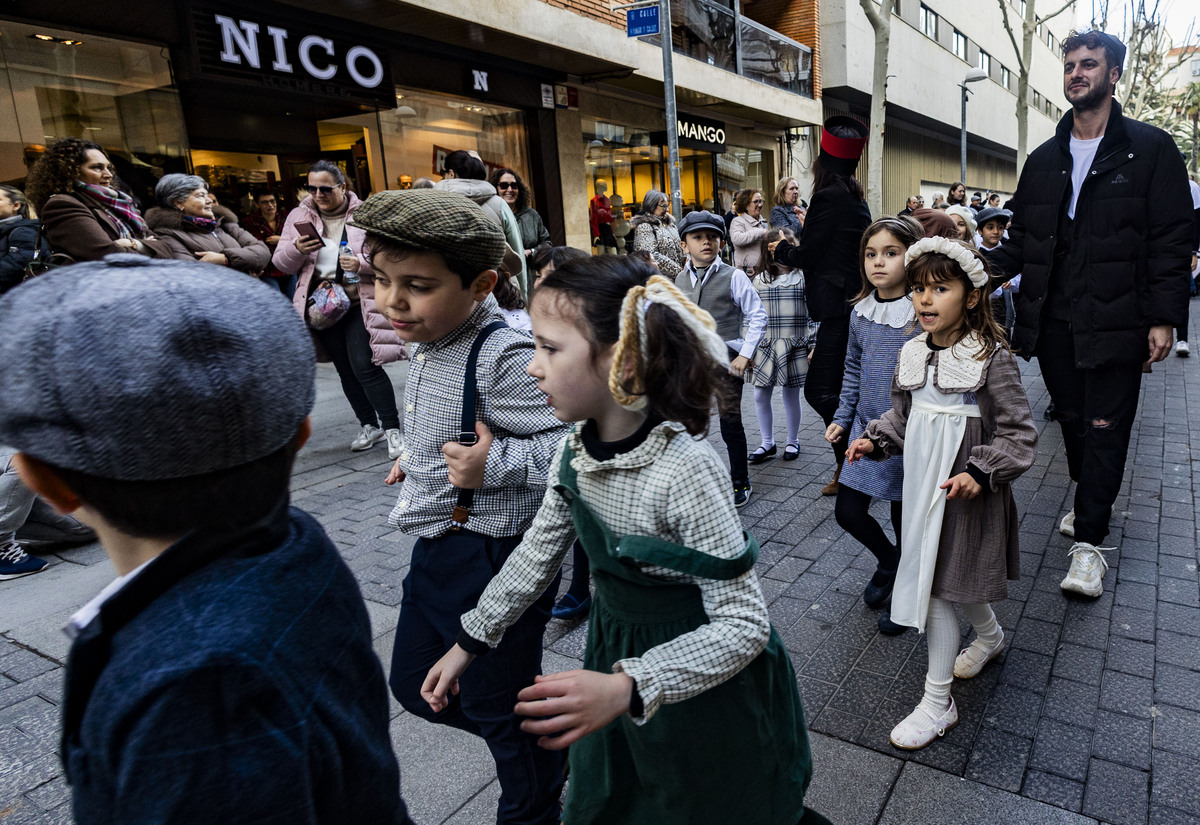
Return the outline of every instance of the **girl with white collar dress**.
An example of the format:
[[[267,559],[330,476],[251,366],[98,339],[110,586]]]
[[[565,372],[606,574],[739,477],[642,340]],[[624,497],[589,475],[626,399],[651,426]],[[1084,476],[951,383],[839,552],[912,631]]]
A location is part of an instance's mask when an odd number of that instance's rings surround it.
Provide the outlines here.
[[[908,249],[905,260],[914,307],[923,332],[903,346],[893,384],[893,409],[868,425],[863,436],[849,445],[847,461],[867,456],[904,455],[902,552],[892,598],[891,621],[928,632],[928,666],[923,701],[890,733],[893,746],[910,750],[925,747],[958,724],[958,710],[949,692],[954,677],[972,678],[1003,650],[1004,634],[989,603],[1007,599],[1007,581],[1019,579],[1018,519],[1010,484],[1031,466],[1036,454],[1037,434],[1017,367],[984,293],[989,277],[981,254],[961,242],[937,237],[923,239]],[[961,641],[953,604],[958,603],[977,633],[972,644],[955,655]]]

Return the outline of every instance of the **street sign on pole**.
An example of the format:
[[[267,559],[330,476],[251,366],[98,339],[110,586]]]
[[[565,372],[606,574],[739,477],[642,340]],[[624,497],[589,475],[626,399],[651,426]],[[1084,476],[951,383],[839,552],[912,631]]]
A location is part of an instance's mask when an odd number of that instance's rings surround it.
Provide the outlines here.
[[[627,23],[627,37],[641,37],[659,34],[659,9],[657,5],[626,9]]]

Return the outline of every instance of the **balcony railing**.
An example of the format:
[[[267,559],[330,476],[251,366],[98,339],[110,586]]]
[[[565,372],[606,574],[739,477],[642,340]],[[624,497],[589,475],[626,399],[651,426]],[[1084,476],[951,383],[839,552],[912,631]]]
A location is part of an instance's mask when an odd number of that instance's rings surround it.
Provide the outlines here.
[[[739,14],[720,0],[673,0],[671,7],[672,44],[675,52],[780,89],[811,98],[813,94],[811,81],[812,49]],[[657,44],[658,37],[643,38]]]

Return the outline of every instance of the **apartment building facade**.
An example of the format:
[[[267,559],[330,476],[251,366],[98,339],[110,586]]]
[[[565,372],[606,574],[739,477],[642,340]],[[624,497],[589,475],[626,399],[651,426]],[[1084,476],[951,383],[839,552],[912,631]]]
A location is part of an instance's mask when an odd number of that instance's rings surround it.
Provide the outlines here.
[[[1027,0],[975,0],[968,4],[949,0],[899,0],[891,22],[882,200],[886,211],[900,211],[911,194],[923,194],[927,203],[960,177],[961,85],[969,69],[982,68],[988,79],[968,84],[967,126],[968,149],[966,185],[969,192],[991,190],[1006,194],[1015,190],[1017,137],[1016,96],[1019,72],[1016,54],[1003,25],[1000,3],[1004,3],[1019,43],[1021,38],[1020,22]],[[821,10],[821,44],[822,98],[826,115],[847,113],[866,119],[870,109],[875,35],[858,0],[823,0]],[[1073,14],[1069,11],[1037,27],[1030,69],[1028,144],[1030,150],[1051,136],[1066,106],[1062,90],[1061,42],[1072,27]],[[1048,13],[1059,5],[1040,0]],[[867,174],[865,158],[859,176]]]

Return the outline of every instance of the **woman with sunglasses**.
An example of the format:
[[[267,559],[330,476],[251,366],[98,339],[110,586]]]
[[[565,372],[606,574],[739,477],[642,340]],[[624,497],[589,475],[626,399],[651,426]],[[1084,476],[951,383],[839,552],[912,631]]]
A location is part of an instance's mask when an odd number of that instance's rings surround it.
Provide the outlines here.
[[[760,267],[761,247],[762,241],[769,229],[768,223],[762,214],[765,199],[761,189],[747,189],[740,191],[734,204],[736,215],[730,225],[730,238],[733,248],[733,266],[743,270],[752,279]]]
[[[46,238],[55,252],[67,255],[78,262],[97,260],[114,253],[136,253],[155,258],[172,258],[172,249],[166,242],[152,235],[131,196],[118,188],[113,166],[99,144],[74,138],[65,138],[52,145],[32,167],[27,182],[28,197],[42,220]]]
[[[551,246],[551,236],[538,212],[531,205],[531,197],[527,186],[521,177],[511,168],[494,169],[489,178],[489,182],[495,187],[500,198],[508,204],[516,219],[520,231],[527,266],[533,254],[539,249]]]
[[[312,165],[302,190],[310,195],[287,215],[272,262],[281,272],[299,275],[292,303],[304,317],[308,298],[322,280],[340,282],[353,302],[349,312],[331,327],[313,331],[319,361],[332,361],[339,375],[342,389],[360,423],[360,431],[350,444],[351,451],[365,451],[386,438],[390,459],[398,458],[404,448],[393,384],[382,365],[408,357],[391,324],[375,309],[374,290],[369,278],[360,277],[372,271],[361,253],[365,232],[347,224],[362,201],[348,190],[345,175],[336,164],[321,159]],[[309,237],[297,226],[310,223],[321,237]],[[344,254],[340,254],[342,243],[349,244]]]

